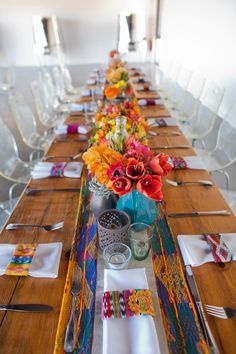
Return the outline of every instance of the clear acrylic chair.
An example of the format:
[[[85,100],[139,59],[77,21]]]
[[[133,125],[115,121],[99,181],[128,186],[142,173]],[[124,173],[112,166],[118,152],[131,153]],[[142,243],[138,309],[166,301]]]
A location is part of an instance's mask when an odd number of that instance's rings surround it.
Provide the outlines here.
[[[65,66],[64,65],[61,69],[64,77],[64,79],[66,90],[68,94],[77,95],[81,94],[80,93],[80,88],[75,88],[72,83],[72,80],[71,75],[69,69]]]
[[[229,189],[230,187],[230,179],[229,175],[225,169],[231,165],[236,162],[236,100],[230,108],[226,116],[222,121],[217,133],[217,137],[216,144],[213,150],[206,150],[206,148],[203,141],[201,141],[201,146],[204,146],[204,148],[195,149],[199,156],[201,155],[209,172],[212,173],[216,172],[224,175],[226,182],[226,191],[222,190],[223,193],[226,197],[226,199],[230,200],[230,194],[232,194]]]
[[[62,71],[60,67],[55,66],[54,68],[53,66],[53,77],[57,93],[58,96],[62,102],[68,102],[68,103],[77,101],[80,97],[80,94],[74,94],[70,92],[67,91],[66,82],[65,78]]]
[[[189,70],[185,68],[182,68],[178,77],[173,94],[169,98],[169,100],[165,102],[167,106],[167,107],[170,111],[170,113],[173,111],[177,110],[184,98],[184,94],[186,91],[190,81],[192,74],[193,73]]]
[[[196,139],[201,139],[208,135],[213,129],[216,121],[218,111],[224,95],[225,89],[220,87],[214,83],[210,83],[206,89],[201,99],[199,108],[196,114],[192,118],[189,122],[189,125],[184,125],[180,128],[184,131],[183,132],[188,139],[192,141],[193,147]]]
[[[29,106],[25,104],[22,96],[19,93],[9,94],[9,101],[10,105],[15,121],[20,133],[23,140],[26,145],[35,150],[46,151],[48,148],[54,136],[48,137],[40,135],[37,131],[37,127],[36,120],[32,111]]]
[[[60,114],[54,110],[49,106],[47,104],[44,98],[44,96],[42,90],[40,90],[40,86],[37,80],[33,80],[30,85],[37,113],[40,121],[45,127],[50,128],[58,126],[58,125],[63,123],[67,116],[67,114]]]
[[[157,88],[160,95],[163,99],[168,99],[172,96],[174,92],[176,87],[177,81],[181,68],[181,67],[178,63],[174,63],[171,67],[171,69],[168,73],[168,71],[164,71],[162,76],[162,80],[158,86]]]
[[[11,210],[13,206],[13,193],[16,187],[21,184],[23,185],[27,184],[30,179],[30,175],[34,165],[34,162],[30,161],[23,161],[19,156],[17,145],[14,137],[11,132],[0,116],[0,127],[1,125],[0,134],[0,175],[5,179],[13,183],[9,189],[8,193],[9,195],[9,204],[10,208],[6,207],[7,203],[1,203],[1,208],[7,211]]]
[[[197,73],[193,73],[193,74],[190,79],[190,81],[187,87],[187,90],[183,92],[183,94],[182,98],[179,102],[178,105],[172,115],[174,117],[178,120],[183,123],[188,121],[193,118],[193,117],[198,111],[200,104],[200,98],[202,94],[206,81],[206,79],[202,76]]]

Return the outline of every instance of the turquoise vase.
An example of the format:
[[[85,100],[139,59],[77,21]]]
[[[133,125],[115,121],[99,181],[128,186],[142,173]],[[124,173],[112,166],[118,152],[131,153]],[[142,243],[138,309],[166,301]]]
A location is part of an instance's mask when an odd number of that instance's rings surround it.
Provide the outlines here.
[[[129,215],[131,219],[131,223],[142,222],[151,225],[153,224],[158,214],[158,210],[155,201],[151,199],[146,197],[142,194],[140,193],[136,190],[132,190],[130,193],[118,198],[117,206],[116,208],[125,212]]]

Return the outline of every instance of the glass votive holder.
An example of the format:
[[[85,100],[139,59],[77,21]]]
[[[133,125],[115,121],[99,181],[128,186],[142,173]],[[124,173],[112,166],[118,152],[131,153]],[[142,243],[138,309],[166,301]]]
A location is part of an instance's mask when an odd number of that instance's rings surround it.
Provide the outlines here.
[[[122,243],[113,243],[109,245],[103,250],[103,257],[105,264],[106,268],[117,270],[120,270],[128,268],[128,266],[131,256],[131,252],[130,248],[126,245]]]
[[[153,236],[153,227],[147,224],[139,222],[140,223],[135,223],[130,225],[129,230],[130,245],[131,247],[133,257],[137,260],[144,260],[148,255],[150,249],[152,236]]]

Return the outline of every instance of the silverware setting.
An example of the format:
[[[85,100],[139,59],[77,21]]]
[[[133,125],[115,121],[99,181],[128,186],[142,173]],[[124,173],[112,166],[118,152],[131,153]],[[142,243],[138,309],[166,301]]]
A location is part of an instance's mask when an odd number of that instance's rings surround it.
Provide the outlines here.
[[[77,296],[78,296],[81,290],[82,286],[82,272],[81,270],[77,265],[76,268],[72,270],[71,295],[72,293],[72,304],[70,317],[67,325],[65,337],[64,342],[64,348],[65,352],[71,352],[75,349],[76,339],[76,325],[75,308]]]
[[[81,150],[78,154],[74,155],[52,155],[46,156],[42,158],[42,161],[46,161],[50,159],[59,158],[63,158],[67,159],[74,160],[78,158],[82,155],[83,152],[85,152],[85,150],[84,148],[82,152]]]
[[[8,311],[27,312],[51,312],[53,309],[53,307],[48,305],[42,304],[0,304],[0,311]]]
[[[204,313],[200,297],[195,279],[192,270],[191,266],[187,265],[185,268],[186,272],[185,272],[188,284],[192,294],[195,303],[198,311],[199,317],[202,327],[204,335],[206,339],[207,345],[210,353],[213,354],[218,354],[219,352],[213,336],[205,316]]]
[[[60,139],[56,139],[52,142],[54,143],[63,142],[69,142],[67,143],[74,142],[79,142],[79,143],[83,142],[87,142],[87,139],[65,139],[67,138],[63,139],[62,138]]]
[[[235,309],[228,307],[220,307],[209,305],[205,305],[206,312],[210,315],[216,317],[223,319],[229,319],[235,316],[236,314],[236,309]]]
[[[47,225],[33,224],[18,224],[16,223],[8,224],[6,227],[7,230],[11,230],[23,228],[41,228],[45,230],[46,231],[53,231],[62,228],[64,225],[64,221],[62,222],[56,223],[51,225]]]
[[[149,135],[156,136],[180,136],[181,134],[181,133],[177,131],[163,132],[157,132],[149,130],[149,132],[148,130]]]
[[[179,148],[188,149],[192,147],[189,145],[173,145],[171,146],[157,146],[151,147],[149,148],[153,150],[164,149],[174,149]]]
[[[176,181],[168,179],[166,179],[166,182],[171,185],[175,186],[190,185],[199,184],[205,186],[212,186],[213,184],[214,183],[208,180],[204,180],[188,181]]]
[[[76,192],[80,191],[80,188],[71,188],[65,189],[67,188],[55,189],[35,189],[27,188],[25,192],[27,196],[28,195],[33,195],[38,194],[42,192]]]
[[[188,212],[176,213],[172,213],[168,214],[168,217],[183,217],[200,216],[218,215],[227,216],[232,215],[231,211],[227,210],[220,210],[218,211],[212,211],[194,212]]]

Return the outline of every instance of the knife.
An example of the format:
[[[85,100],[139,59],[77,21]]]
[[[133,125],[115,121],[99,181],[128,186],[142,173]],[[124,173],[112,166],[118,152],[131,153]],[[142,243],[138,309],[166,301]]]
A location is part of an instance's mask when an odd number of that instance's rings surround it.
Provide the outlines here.
[[[39,194],[37,193],[46,192],[76,192],[80,191],[80,188],[71,188],[65,189],[67,188],[53,189],[35,189],[27,188],[25,193],[28,195]]]
[[[219,215],[226,216],[231,215],[231,212],[228,210],[221,210],[219,211],[215,211],[197,212],[191,212],[175,213],[171,213],[167,215],[170,217],[181,217],[198,216],[202,216],[215,215]]]
[[[160,132],[160,133],[153,131],[149,130],[148,133],[153,136],[177,136],[181,135],[181,133],[176,131],[164,132]]]
[[[28,312],[50,312],[54,309],[51,306],[43,304],[9,304],[0,304],[0,311],[9,311]]]
[[[187,281],[191,292],[198,311],[199,316],[203,331],[208,347],[210,353],[213,354],[219,354],[219,351],[215,342],[214,338],[210,329],[207,321],[205,317],[197,286],[192,270],[191,266],[187,265],[186,267],[185,265],[186,275]]]
[[[151,147],[149,148],[153,150],[160,149],[170,149],[181,148],[186,149],[186,148],[188,149],[192,147],[189,145],[173,145],[171,146],[157,146]]]

